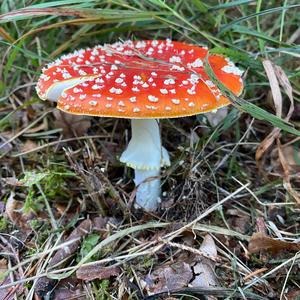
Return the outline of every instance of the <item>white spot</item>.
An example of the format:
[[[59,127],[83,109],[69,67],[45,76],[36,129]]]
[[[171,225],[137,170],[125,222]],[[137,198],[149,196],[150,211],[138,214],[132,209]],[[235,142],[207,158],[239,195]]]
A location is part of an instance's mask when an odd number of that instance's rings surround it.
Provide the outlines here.
[[[65,110],[69,110],[70,109],[70,105],[65,105],[64,108]]]
[[[68,79],[73,77],[67,72],[63,72],[62,75],[64,79]]]
[[[186,69],[183,67],[181,67],[177,65],[171,65],[173,66],[169,69],[172,71],[173,70],[179,71],[183,71]]]
[[[127,76],[123,73],[121,73],[120,76],[121,78],[125,78]]]
[[[176,94],[176,90],[174,89],[170,89],[172,90],[169,90],[171,94]]]
[[[136,80],[142,80],[142,77],[138,75],[134,75],[133,78]]]
[[[141,90],[137,87],[133,87],[132,90],[134,92],[139,92]]]
[[[199,76],[195,74],[191,74],[190,78],[187,80],[189,81],[193,84],[197,84],[198,83],[200,78],[199,77]]]
[[[166,85],[175,84],[175,80],[171,78],[169,79],[164,80],[164,84]]]
[[[88,74],[83,70],[81,69],[77,72],[82,76],[84,76]]]
[[[114,81],[117,83],[122,83],[124,80],[122,78],[118,78]]]
[[[130,102],[132,102],[132,103],[136,102],[136,97],[131,97],[130,99],[129,97]]]
[[[96,56],[99,55],[99,51],[95,48],[94,48],[91,53],[91,54]]]
[[[98,78],[95,79],[95,82],[98,83],[104,83],[104,80],[103,79],[98,77]]]
[[[103,86],[96,84],[94,84],[91,88],[94,90],[101,89]]]
[[[148,85],[146,82],[142,84],[142,87],[145,88],[149,87],[149,83]]]
[[[118,70],[118,67],[117,66],[113,64],[111,67],[111,70]]]
[[[180,100],[178,99],[171,99],[172,102],[177,105],[180,104]]]
[[[142,41],[138,41],[135,46],[137,49],[146,47],[146,42]]]
[[[122,90],[114,87],[112,87],[109,91],[110,93],[115,94],[121,94],[124,92]]]
[[[174,63],[176,62],[179,63],[181,62],[181,58],[178,56],[172,56],[169,60],[169,62]]]
[[[136,108],[133,108],[133,112],[138,113],[136,112],[140,112],[140,109],[138,107],[134,107]]]
[[[78,93],[83,92],[83,90],[79,88],[75,87],[74,89],[73,87],[73,91],[74,93]]]
[[[158,102],[158,98],[154,96],[150,95],[149,94],[148,99],[149,101],[154,102]]]
[[[233,65],[227,65],[225,66],[221,69],[221,70],[225,72],[225,73],[232,74],[239,76],[241,76],[243,73],[244,72],[235,66]]]
[[[93,100],[88,102],[90,103],[89,104],[92,106],[95,106],[99,103],[97,101]]]
[[[160,92],[163,94],[168,94],[168,90],[166,89],[160,89]]]
[[[191,102],[187,105],[190,107],[194,107],[195,105],[195,103],[193,102]]]
[[[205,82],[208,87],[214,87],[215,85],[212,81],[208,80],[205,81]]]
[[[107,108],[111,108],[112,106],[113,105],[109,103],[104,106]]]
[[[190,89],[188,89],[187,92],[188,94],[192,95],[196,94],[196,91],[192,88]]]
[[[118,104],[119,106],[123,106],[124,108],[125,104],[123,101],[119,101]]]
[[[183,80],[182,83],[184,85],[188,85],[189,82],[187,80]]]
[[[165,110],[170,111],[172,108],[170,106],[166,106],[165,109]]]
[[[113,98],[111,97],[107,97],[105,98],[109,101],[113,100]]]
[[[192,64],[191,62],[191,66],[195,68],[202,67],[203,65],[203,63],[201,59],[199,58],[197,58]]]
[[[153,76],[157,76],[157,73],[155,72],[151,72],[152,77]]]
[[[79,97],[80,100],[84,100],[85,99],[87,95],[85,94],[81,94]]]
[[[156,106],[148,105],[146,105],[146,108],[150,110],[155,110],[158,108]]]

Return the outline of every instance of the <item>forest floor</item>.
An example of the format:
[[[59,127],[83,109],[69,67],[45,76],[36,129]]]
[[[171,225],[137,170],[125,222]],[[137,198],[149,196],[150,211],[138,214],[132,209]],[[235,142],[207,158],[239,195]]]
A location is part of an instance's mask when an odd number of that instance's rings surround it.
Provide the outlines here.
[[[0,299],[217,299],[300,299],[300,131],[300,30],[299,1],[259,0],[208,1],[194,0],[140,0],[84,1],[70,0],[48,1],[16,1],[2,0],[0,6],[0,199]],[[172,164],[162,171],[162,202],[157,213],[145,213],[134,208],[133,172],[118,161],[130,138],[130,121],[121,119],[73,116],[56,110],[55,103],[38,99],[35,88],[42,67],[61,55],[81,48],[128,39],[167,39],[208,46],[212,52],[227,55],[244,71],[245,90],[239,98],[232,99],[233,105],[217,113],[162,120],[160,124],[163,144],[169,152]]]

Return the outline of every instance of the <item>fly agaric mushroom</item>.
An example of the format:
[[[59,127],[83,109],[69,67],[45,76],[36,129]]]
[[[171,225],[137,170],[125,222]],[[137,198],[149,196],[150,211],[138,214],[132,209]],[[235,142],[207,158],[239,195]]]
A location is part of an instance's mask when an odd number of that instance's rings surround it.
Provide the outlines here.
[[[120,157],[121,161],[136,171],[134,181],[137,187],[136,198],[136,205],[148,211],[153,211],[157,209],[160,198],[160,167],[170,165],[170,160],[166,149],[162,147],[158,119],[188,116],[213,111],[231,103],[210,79],[203,67],[203,61],[208,54],[208,61],[218,80],[236,95],[240,94],[243,88],[242,73],[229,59],[220,55],[209,55],[206,47],[197,46],[169,40],[153,40],[151,41],[130,41],[114,43],[79,51],[63,56],[47,66],[40,77],[36,89],[40,98],[57,101],[57,107],[61,110],[72,114],[131,119],[132,131],[132,137],[127,148]]]

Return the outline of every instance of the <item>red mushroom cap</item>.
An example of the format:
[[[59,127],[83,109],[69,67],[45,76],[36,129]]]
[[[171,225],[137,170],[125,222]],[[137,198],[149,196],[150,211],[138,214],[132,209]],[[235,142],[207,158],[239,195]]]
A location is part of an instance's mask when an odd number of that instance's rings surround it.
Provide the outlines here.
[[[38,95],[43,99],[57,97],[59,109],[73,114],[127,118],[163,118],[187,116],[211,111],[230,104],[229,100],[223,96],[217,86],[213,84],[203,67],[203,62],[208,52],[207,48],[178,42],[153,40],[155,41],[127,41],[123,43],[119,42],[111,45],[97,46],[91,49],[81,50],[62,57],[44,69],[37,86]],[[230,90],[238,96],[244,87],[241,77],[242,73],[229,59],[219,55],[209,55],[208,60],[217,78]]]

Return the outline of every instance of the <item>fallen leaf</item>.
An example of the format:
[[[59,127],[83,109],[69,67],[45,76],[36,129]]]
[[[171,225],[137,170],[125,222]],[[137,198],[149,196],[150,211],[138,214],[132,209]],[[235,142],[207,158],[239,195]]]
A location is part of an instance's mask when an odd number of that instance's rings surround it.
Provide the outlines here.
[[[61,128],[62,128],[64,137],[71,138],[69,137],[84,136],[91,125],[91,122],[89,117],[76,115],[69,114],[58,110],[55,110],[53,113],[56,119],[54,123],[56,127]]]
[[[286,165],[289,170],[290,173],[293,174],[300,172],[300,146],[299,142],[295,143],[286,145],[282,145],[281,150],[283,155],[285,159]],[[282,166],[279,157],[278,149],[274,149],[272,152],[271,157],[271,163],[273,167],[274,171],[278,172],[278,173],[282,172]]]
[[[29,151],[28,152],[38,147],[38,146],[34,141],[30,140],[25,140],[27,141],[23,144],[22,144],[20,148],[20,152],[25,152]]]
[[[300,298],[300,289],[298,288],[296,289],[294,289],[290,290],[286,295],[285,293],[285,298],[288,300],[299,300]]]
[[[19,285],[17,286],[5,288],[0,288],[0,300],[11,300],[18,299],[18,295],[21,295],[23,288],[23,287]],[[0,287],[3,285],[9,284],[11,283],[11,279],[10,275],[4,276],[6,275],[5,273],[8,269],[8,265],[7,260],[3,258],[3,259],[0,260]],[[20,279],[16,277],[15,280]]]
[[[228,209],[226,213],[230,215],[230,217],[228,220],[230,227],[236,231],[242,233],[242,234],[246,234],[251,224],[250,220],[250,216],[242,211],[238,209]]]
[[[78,280],[73,276],[70,277],[62,280],[54,287],[56,288],[51,291],[51,298],[53,300],[64,300],[68,299],[73,300],[83,300],[88,299],[87,294],[82,285],[82,281]],[[47,296],[49,296],[50,297],[49,293]]]
[[[268,60],[264,60],[263,63],[270,85],[276,112],[276,117],[282,118],[283,106],[284,106],[282,94],[280,89],[280,85],[282,87],[287,95],[290,102],[289,110],[286,115],[283,119],[288,122],[290,119],[295,109],[293,95],[293,90],[291,85],[287,76],[282,68],[274,64]],[[299,205],[300,201],[300,196],[296,189],[292,186],[290,173],[287,162],[283,154],[281,142],[279,136],[281,129],[275,127],[271,132],[260,144],[257,149],[256,154],[256,161],[259,171],[266,176],[266,175],[263,171],[264,169],[262,165],[262,159],[269,150],[275,141],[277,146],[279,161],[283,169],[282,176],[284,182],[283,186],[292,197]]]
[[[216,287],[219,285],[214,271],[215,267],[215,262],[207,257],[217,258],[217,249],[215,243],[213,239],[210,235],[206,235],[201,245],[199,250],[203,252],[207,256],[197,256],[197,263],[193,266],[193,270],[195,275],[195,279],[189,284],[193,287],[206,288]],[[210,296],[208,299],[216,299]]]
[[[3,276],[8,269],[7,266],[7,260],[5,258],[1,258],[3,259],[0,259],[0,281],[1,283],[1,279],[3,278]]]
[[[177,262],[172,264],[162,266],[153,271],[151,274],[146,277],[144,281],[149,295],[165,292],[171,291],[175,289],[179,289],[187,286],[193,277],[193,273],[191,268],[188,263],[182,262]]]
[[[282,150],[282,146],[280,141],[278,137],[276,140],[278,149],[279,159],[283,169],[283,178],[284,182],[283,186],[296,201],[299,205],[300,203],[300,196],[297,190],[293,188],[292,184],[291,183],[290,173],[289,171],[288,164]]]
[[[264,68],[266,72],[270,85],[276,112],[277,117],[281,118],[282,112],[282,103],[283,101],[278,80],[278,79],[275,72],[275,68],[273,64],[270,60],[264,60],[263,63]]]
[[[101,265],[94,264],[96,265],[81,266],[76,272],[76,275],[78,279],[84,280],[87,281],[91,281],[95,279],[108,279],[108,278],[117,276],[121,273],[121,269],[120,268],[116,266],[112,267],[104,267]]]
[[[262,251],[267,251],[272,253],[273,254],[277,254],[280,252],[286,251],[291,252],[300,251],[300,242],[296,243],[293,243],[280,240],[276,240],[272,238],[267,236],[260,232],[258,232],[253,234],[249,242],[248,248],[249,252],[254,253],[256,253]]]
[[[35,216],[32,212],[25,214],[23,210],[24,203],[15,199],[15,195],[12,191],[11,193],[7,200],[5,208],[5,214],[13,224],[22,229],[27,234],[32,231],[32,230],[29,224],[29,221],[35,218]]]

